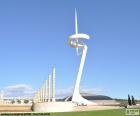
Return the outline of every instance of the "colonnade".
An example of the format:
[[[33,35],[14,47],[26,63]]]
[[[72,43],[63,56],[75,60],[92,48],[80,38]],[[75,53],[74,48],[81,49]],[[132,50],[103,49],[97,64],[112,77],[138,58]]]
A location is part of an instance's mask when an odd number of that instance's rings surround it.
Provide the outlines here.
[[[45,81],[40,88],[35,94],[33,98],[34,103],[38,103],[49,102],[55,102],[55,84],[56,74],[56,70],[54,66],[52,72],[52,73],[48,75],[48,79],[46,80]]]

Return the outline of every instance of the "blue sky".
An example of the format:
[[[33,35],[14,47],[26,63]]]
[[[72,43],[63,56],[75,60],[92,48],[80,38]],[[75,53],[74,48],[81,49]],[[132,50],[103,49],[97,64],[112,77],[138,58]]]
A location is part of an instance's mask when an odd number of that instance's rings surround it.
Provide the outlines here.
[[[100,94],[107,95],[116,98],[127,98],[128,93],[135,96],[138,99],[140,99],[140,95],[139,91],[140,85],[140,25],[140,1],[136,0],[135,1],[129,0],[105,0],[72,0],[68,1],[64,0],[41,0],[43,1],[35,0],[1,0],[0,3],[0,88],[3,89],[9,86],[19,84],[24,84],[32,86],[33,90],[37,90],[43,82],[48,76],[55,64],[57,73],[56,84],[57,90],[68,90],[68,88],[72,88],[75,84],[76,77],[80,61],[80,57],[76,55],[76,51],[68,45],[68,37],[74,33],[74,9],[77,8],[78,14],[78,22],[79,32],[90,34],[90,40],[86,42],[88,46],[88,51],[81,83],[81,88],[100,90]]]

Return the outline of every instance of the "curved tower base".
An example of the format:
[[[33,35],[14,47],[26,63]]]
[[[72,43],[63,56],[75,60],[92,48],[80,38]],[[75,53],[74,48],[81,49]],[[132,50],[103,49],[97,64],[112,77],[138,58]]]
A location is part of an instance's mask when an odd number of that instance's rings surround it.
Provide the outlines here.
[[[80,105],[97,105],[97,104],[88,100],[84,98],[78,93],[77,93],[75,94],[74,94],[72,98],[72,102],[77,104]]]

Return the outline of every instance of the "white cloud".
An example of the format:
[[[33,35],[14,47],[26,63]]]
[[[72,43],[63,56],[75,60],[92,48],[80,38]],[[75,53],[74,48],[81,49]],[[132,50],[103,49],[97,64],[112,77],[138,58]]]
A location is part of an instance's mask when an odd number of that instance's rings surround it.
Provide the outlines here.
[[[34,94],[35,91],[33,90],[32,86],[25,84],[18,84],[14,85],[5,87],[4,92],[4,96],[7,97],[13,97],[18,98],[16,97],[25,98],[32,98]]]
[[[32,98],[34,96],[35,90],[34,91],[31,85],[23,84],[15,84],[17,85],[13,85],[5,87],[4,92],[4,96],[7,98],[20,98],[18,97],[23,98]],[[60,89],[56,90],[56,98],[64,98],[73,94],[73,92],[74,88],[72,87],[67,87],[69,88]],[[81,87],[81,93],[97,94],[98,94],[102,93],[103,89],[101,88],[95,88]]]

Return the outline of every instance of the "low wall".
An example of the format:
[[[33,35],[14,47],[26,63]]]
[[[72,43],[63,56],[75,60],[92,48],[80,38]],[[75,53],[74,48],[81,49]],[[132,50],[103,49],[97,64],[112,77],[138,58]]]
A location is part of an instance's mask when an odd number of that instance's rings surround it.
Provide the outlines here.
[[[2,104],[4,105],[0,105],[0,112],[31,112],[32,110],[31,109],[32,105],[25,105],[11,104]]]
[[[112,105],[110,106],[114,105],[118,105],[119,103],[114,100],[93,100],[93,102],[94,102],[98,105],[104,106],[105,105]]]

